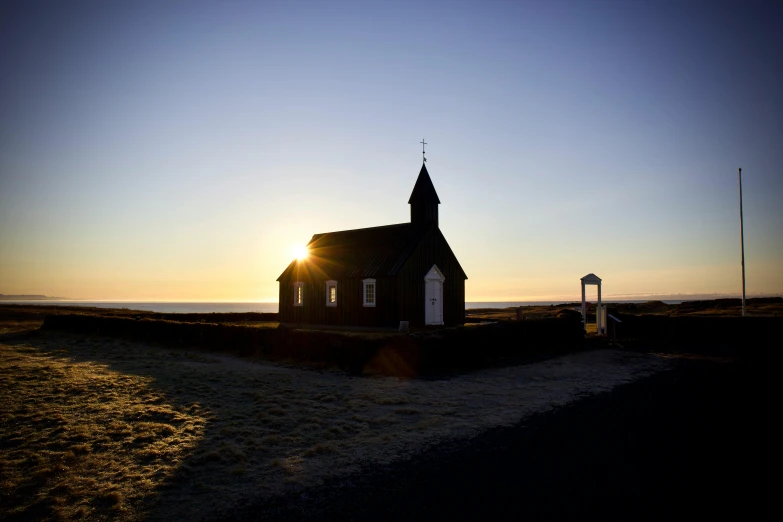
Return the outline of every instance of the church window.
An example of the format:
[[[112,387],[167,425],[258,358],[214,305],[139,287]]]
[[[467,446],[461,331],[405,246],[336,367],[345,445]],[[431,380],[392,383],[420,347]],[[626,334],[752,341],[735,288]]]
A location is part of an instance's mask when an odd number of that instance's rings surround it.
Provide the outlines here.
[[[376,279],[363,279],[363,306],[368,307],[374,307],[376,304]]]
[[[326,282],[326,306],[336,307],[337,302],[337,296],[336,292],[337,282],[332,280]]]
[[[294,282],[294,306],[303,306],[303,282]]]

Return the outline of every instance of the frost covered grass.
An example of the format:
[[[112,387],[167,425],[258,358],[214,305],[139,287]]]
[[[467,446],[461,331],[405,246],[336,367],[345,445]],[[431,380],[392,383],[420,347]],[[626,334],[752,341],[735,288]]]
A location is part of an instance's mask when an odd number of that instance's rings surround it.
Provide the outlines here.
[[[27,338],[0,340],[0,439],[3,500],[0,506],[0,516],[133,519],[179,519],[230,517],[233,508],[320,484],[330,477],[348,476],[375,464],[400,461],[441,442],[465,440],[491,427],[515,424],[529,414],[562,405],[586,395],[602,392],[665,368],[671,362],[654,356],[608,351],[580,353],[518,367],[488,370],[441,380],[403,380],[385,377],[350,377],[338,372],[305,370],[195,351],[169,349],[134,342],[41,332]]]
[[[0,445],[2,452],[0,459],[0,488],[3,492],[0,518],[14,515],[25,519],[66,518],[134,517],[142,500],[152,497],[174,473],[185,457],[191,454],[202,435],[205,423],[198,404],[171,403],[152,383],[152,377],[115,371],[103,363],[76,361],[68,358],[68,350],[54,350],[27,344],[14,345],[0,344]]]

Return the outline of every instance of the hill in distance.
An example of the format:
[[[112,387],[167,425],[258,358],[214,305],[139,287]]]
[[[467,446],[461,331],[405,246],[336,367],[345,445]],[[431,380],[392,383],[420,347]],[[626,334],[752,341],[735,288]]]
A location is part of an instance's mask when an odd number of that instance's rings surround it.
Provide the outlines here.
[[[62,300],[68,298],[58,297],[54,297],[43,295],[21,294],[23,295],[12,295],[0,294],[0,300]]]

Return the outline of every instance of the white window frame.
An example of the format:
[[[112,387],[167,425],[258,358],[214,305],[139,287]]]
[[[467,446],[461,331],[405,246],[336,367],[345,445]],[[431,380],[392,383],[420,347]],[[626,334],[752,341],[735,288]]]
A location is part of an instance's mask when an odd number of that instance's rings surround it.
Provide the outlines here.
[[[377,302],[377,294],[378,296],[377,288],[376,279],[369,278],[362,280],[363,296],[363,307],[375,307]],[[371,295],[372,301],[368,301],[367,290],[369,285],[372,285],[372,291]]]
[[[336,291],[337,287],[337,281],[333,280],[327,280],[326,283],[326,306],[331,307],[337,307],[337,295]],[[330,291],[333,287],[334,291],[334,302],[330,301]]]
[[[303,306],[304,298],[304,290],[303,292],[304,282],[294,282],[293,287],[294,292],[293,293],[293,306],[298,307]]]

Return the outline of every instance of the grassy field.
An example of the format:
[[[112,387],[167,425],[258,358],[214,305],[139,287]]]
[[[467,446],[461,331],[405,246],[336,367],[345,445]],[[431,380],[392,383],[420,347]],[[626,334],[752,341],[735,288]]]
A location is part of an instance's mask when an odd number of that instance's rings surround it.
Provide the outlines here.
[[[0,460],[3,497],[0,515],[30,519],[53,518],[121,518],[135,514],[140,501],[153,495],[192,452],[202,436],[207,420],[197,403],[171,403],[152,383],[153,377],[115,371],[103,363],[67,358],[68,351],[24,344],[12,346],[2,344],[0,378],[2,392],[0,440],[4,453]]]
[[[349,377],[340,372],[311,371],[182,349],[171,349],[123,340],[40,332],[7,334],[0,336],[0,499],[0,519],[75,519],[150,520],[230,517],[236,509],[318,486],[329,478],[356,476],[375,465],[401,461],[444,441],[465,441],[489,428],[514,424],[531,413],[547,410],[667,368],[670,361],[652,356],[609,351],[581,353],[523,366],[482,371],[443,380],[402,380],[395,378]],[[16,333],[26,325],[12,321],[3,328]]]

